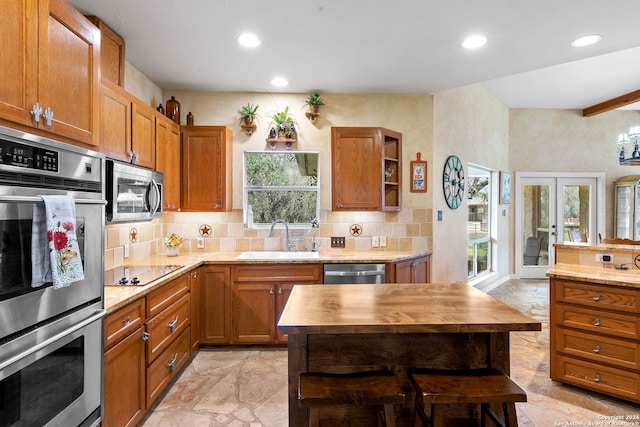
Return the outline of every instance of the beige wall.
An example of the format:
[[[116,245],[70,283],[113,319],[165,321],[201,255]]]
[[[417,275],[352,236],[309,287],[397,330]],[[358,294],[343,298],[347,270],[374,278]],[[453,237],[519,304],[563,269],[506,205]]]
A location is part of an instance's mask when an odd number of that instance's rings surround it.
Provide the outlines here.
[[[441,176],[444,164],[449,155],[457,155],[463,163],[466,177],[468,176],[468,164],[472,163],[494,171],[509,171],[509,113],[506,107],[478,84],[439,93],[434,96],[434,108],[433,179],[433,231],[432,282],[451,281],[467,282],[467,202],[465,198],[461,207],[455,210],[450,209],[446,204],[443,193]],[[511,263],[509,221],[512,205],[500,206],[496,221],[492,225],[495,233],[492,237],[495,246],[493,254],[493,269],[495,273],[490,280],[496,280],[508,274]],[[438,211],[442,211],[442,222],[437,221]],[[496,198],[498,190],[497,186],[491,190]]]

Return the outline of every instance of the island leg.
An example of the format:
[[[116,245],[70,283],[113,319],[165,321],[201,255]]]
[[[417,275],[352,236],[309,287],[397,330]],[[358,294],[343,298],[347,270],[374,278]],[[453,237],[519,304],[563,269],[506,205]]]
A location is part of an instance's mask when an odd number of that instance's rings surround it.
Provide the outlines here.
[[[289,426],[304,426],[308,425],[308,410],[305,408],[299,408],[298,403],[297,392],[299,375],[304,372],[308,372],[307,343],[307,334],[288,334],[288,391],[289,403],[288,407],[289,413]]]

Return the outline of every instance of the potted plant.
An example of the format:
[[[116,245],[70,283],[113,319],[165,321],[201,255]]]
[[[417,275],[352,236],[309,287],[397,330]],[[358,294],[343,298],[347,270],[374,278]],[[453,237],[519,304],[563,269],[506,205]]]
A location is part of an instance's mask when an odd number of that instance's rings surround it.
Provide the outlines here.
[[[314,92],[307,98],[305,102],[309,107],[309,112],[313,114],[317,114],[318,112],[319,106],[324,105],[324,100],[320,95],[318,92]]]
[[[260,105],[252,105],[250,102],[246,105],[241,107],[238,112],[240,119],[240,124],[244,123],[245,125],[249,125],[253,124],[253,122],[257,117],[257,111]]]
[[[290,114],[288,105],[282,111],[274,113],[272,116],[272,123],[277,133],[279,138],[285,137],[286,138],[295,139],[295,127],[296,123],[294,118]]]

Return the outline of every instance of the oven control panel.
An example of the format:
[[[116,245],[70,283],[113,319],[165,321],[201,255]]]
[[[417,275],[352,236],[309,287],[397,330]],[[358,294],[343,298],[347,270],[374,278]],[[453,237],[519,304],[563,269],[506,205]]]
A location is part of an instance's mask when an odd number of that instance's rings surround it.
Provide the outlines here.
[[[59,153],[54,150],[30,146],[25,144],[0,139],[0,164],[22,167],[30,169],[41,170],[53,172],[58,172],[59,164]]]

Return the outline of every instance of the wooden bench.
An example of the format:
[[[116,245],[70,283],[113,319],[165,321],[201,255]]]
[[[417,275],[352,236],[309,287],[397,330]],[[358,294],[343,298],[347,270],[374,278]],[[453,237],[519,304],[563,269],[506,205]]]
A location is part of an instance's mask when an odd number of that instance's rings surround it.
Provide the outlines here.
[[[483,427],[487,416],[498,426],[505,427],[516,427],[518,423],[516,413],[515,402],[523,402],[527,400],[525,392],[507,376],[499,371],[491,369],[481,370],[450,371],[442,370],[415,370],[410,372],[409,377],[416,390],[416,400],[411,425],[415,425],[416,414],[425,426],[438,427],[443,426],[443,404],[479,404],[481,408],[481,418]],[[499,419],[495,412],[491,409],[490,404],[501,404],[503,411],[503,421]],[[430,416],[427,417],[425,410],[426,406],[430,406]]]
[[[319,427],[319,416],[320,408],[327,407],[349,405],[384,406],[384,422],[387,427],[396,427],[394,405],[403,405],[405,401],[405,393],[392,373],[388,371],[377,371],[351,374],[336,374],[304,373],[299,376],[298,399],[299,407],[310,408],[309,427]]]

